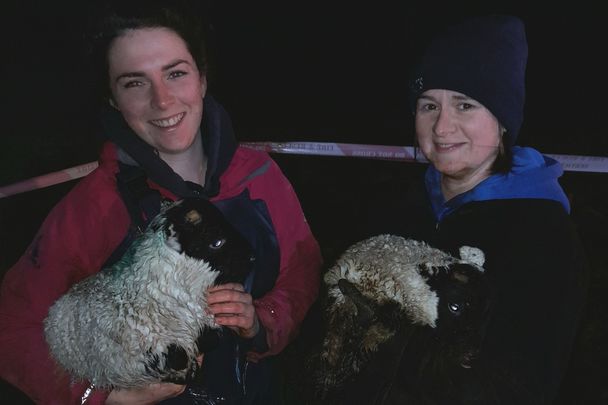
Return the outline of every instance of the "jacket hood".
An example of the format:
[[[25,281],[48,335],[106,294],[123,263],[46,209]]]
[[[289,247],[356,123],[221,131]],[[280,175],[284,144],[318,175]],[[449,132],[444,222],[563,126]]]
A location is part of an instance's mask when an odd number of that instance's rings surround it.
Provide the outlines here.
[[[186,182],[167,164],[158,156],[153,148],[136,135],[123,118],[121,113],[108,105],[101,112],[101,135],[103,139],[109,140],[119,147],[121,157],[125,154],[129,156],[122,159],[123,163],[141,166],[152,181],[176,195],[181,197],[192,196],[196,187],[194,183]],[[229,165],[237,147],[236,141],[230,118],[224,108],[210,95],[206,95],[203,102],[203,116],[201,126],[203,148],[207,158],[207,169],[205,185],[202,192],[208,197],[214,197],[219,191],[219,178]]]
[[[559,162],[549,157],[543,155],[533,148],[516,146],[512,148],[513,154],[513,163],[511,171],[505,174],[495,174],[481,182],[477,186],[465,193],[459,195],[446,202],[441,191],[441,174],[431,164],[427,170],[425,177],[425,184],[436,218],[440,221],[447,215],[466,203],[474,201],[480,201],[502,199],[544,199],[557,201],[562,204],[566,211],[570,212],[569,201],[558,181],[559,177],[563,174],[563,169]]]

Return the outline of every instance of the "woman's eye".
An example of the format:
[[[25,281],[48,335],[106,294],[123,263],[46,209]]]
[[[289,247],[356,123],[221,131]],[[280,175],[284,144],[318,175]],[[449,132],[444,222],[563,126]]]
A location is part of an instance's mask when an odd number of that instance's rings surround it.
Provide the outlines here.
[[[227,241],[224,239],[218,239],[210,243],[209,247],[214,250],[220,249],[225,243]]]
[[[174,71],[169,73],[169,78],[173,79],[174,78],[178,78],[187,74],[187,72],[183,71]]]
[[[437,108],[436,104],[426,103],[419,106],[419,110],[424,111],[435,111]]]
[[[142,86],[144,84],[140,81],[136,80],[132,80],[125,83],[124,83],[123,87],[126,88],[130,88]]]

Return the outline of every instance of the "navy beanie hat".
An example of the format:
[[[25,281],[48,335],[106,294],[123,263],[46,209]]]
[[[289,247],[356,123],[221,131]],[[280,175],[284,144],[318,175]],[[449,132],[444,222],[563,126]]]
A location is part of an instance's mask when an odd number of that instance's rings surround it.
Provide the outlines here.
[[[413,112],[415,111],[416,101],[423,92],[430,89],[444,89],[462,93],[478,101],[492,113],[506,130],[505,146],[510,146],[514,144],[522,124],[525,93],[525,74],[528,52],[524,23],[516,17],[503,15],[491,15],[482,17],[476,17],[450,27],[432,41],[423,56],[410,83],[410,92]]]

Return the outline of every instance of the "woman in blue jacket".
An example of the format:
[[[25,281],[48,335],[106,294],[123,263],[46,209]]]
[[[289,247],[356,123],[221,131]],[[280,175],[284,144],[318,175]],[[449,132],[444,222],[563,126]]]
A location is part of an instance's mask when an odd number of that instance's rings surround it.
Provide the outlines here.
[[[469,19],[448,29],[431,42],[418,65],[410,86],[417,140],[420,150],[430,162],[419,191],[409,190],[404,200],[391,202],[398,206],[379,231],[396,233],[428,242],[432,245],[456,254],[461,245],[475,246],[483,250],[486,256],[485,268],[493,293],[492,310],[480,354],[471,368],[458,367],[445,371],[445,378],[437,375],[426,378],[420,362],[401,360],[398,380],[388,398],[388,403],[400,403],[404,396],[417,403],[474,404],[545,404],[554,400],[567,367],[586,292],[586,263],[577,233],[569,217],[569,202],[558,181],[563,171],[559,163],[531,148],[514,146],[523,118],[525,73],[528,51],[524,25],[517,17],[494,15]]]

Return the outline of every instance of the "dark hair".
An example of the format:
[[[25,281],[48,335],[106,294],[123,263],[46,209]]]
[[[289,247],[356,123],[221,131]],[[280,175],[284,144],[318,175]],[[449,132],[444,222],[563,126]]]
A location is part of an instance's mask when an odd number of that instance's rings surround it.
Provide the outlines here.
[[[194,60],[200,73],[205,74],[207,70],[207,60],[204,36],[204,26],[201,10],[193,1],[185,0],[112,0],[104,2],[102,8],[94,11],[95,15],[91,16],[90,31],[86,37],[87,47],[86,52],[89,66],[93,76],[95,91],[105,103],[110,96],[108,51],[114,40],[124,34],[126,30],[145,28],[166,28],[173,31],[182,38]]]
[[[501,137],[498,153],[490,169],[492,174],[500,173],[504,174],[509,173],[512,167],[512,161],[513,155],[511,147],[505,147],[504,141],[506,134]]]

